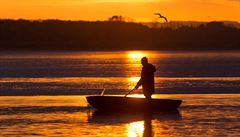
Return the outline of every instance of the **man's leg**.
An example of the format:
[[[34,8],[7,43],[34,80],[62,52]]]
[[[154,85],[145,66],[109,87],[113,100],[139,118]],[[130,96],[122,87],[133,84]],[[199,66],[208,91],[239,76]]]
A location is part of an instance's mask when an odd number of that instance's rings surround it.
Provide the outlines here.
[[[145,98],[148,100],[152,99],[151,98],[151,93],[147,92],[148,93],[144,93]]]

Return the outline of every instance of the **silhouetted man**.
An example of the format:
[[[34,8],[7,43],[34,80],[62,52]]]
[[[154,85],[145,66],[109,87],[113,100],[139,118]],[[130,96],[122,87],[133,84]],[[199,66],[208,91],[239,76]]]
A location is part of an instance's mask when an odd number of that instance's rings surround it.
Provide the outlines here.
[[[139,89],[137,88],[142,85],[143,89],[143,93],[146,98],[147,99],[151,99],[151,96],[154,92],[154,72],[156,72],[156,69],[152,64],[148,63],[148,59],[145,57],[144,56],[141,60],[141,64],[143,65],[141,73],[141,77],[136,86],[135,85],[135,89]]]

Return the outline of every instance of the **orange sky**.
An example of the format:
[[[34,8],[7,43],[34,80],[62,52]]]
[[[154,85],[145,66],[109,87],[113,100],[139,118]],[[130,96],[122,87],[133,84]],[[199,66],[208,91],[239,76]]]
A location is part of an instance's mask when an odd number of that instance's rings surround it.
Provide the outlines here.
[[[221,20],[240,21],[240,0],[0,0],[0,18],[12,18],[16,19],[20,18],[29,19],[53,19],[76,20],[105,20],[113,15],[120,15],[128,17],[133,19],[138,22],[143,21],[156,21],[157,18],[152,13],[159,12],[168,17],[170,21],[206,21]]]

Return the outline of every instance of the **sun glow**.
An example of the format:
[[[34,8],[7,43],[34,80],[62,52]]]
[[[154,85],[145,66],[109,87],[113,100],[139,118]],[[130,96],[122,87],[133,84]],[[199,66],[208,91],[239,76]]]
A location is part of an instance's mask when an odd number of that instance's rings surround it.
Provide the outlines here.
[[[143,135],[144,129],[144,121],[140,121],[138,122],[134,122],[127,125],[127,133],[128,137],[139,137]]]
[[[131,89],[133,89],[138,81],[139,81],[140,77],[129,77],[127,80],[127,81],[129,84],[128,88]],[[138,88],[141,89],[141,88],[142,87]]]
[[[142,58],[143,56],[143,54],[139,53],[131,53],[127,56],[130,58],[136,59],[137,58]]]
[[[128,82],[133,83],[135,83],[139,81],[140,77],[129,77],[128,80]]]
[[[140,59],[145,56],[147,56],[147,54],[139,51],[131,51],[133,52],[128,52],[127,56],[129,57],[127,58],[134,59]]]

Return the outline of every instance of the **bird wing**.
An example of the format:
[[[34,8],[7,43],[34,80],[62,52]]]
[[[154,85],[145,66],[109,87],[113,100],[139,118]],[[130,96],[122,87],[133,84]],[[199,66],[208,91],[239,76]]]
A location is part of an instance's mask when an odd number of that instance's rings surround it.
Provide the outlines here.
[[[166,17],[165,17],[161,17],[164,18],[167,23],[168,21]]]
[[[155,13],[155,15],[157,15],[161,16],[161,14],[159,13]]]
[[[163,16],[159,13],[154,13],[154,14],[159,16],[159,18],[164,18],[165,21],[168,22],[167,18],[164,16]]]

